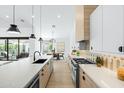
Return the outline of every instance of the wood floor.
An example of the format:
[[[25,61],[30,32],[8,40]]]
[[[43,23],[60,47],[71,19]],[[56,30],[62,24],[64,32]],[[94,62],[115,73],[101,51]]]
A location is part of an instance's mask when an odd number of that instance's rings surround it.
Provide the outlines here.
[[[72,81],[71,76],[70,70],[68,64],[69,63],[67,63],[63,60],[59,60],[61,61],[56,61],[53,63],[54,69],[54,70],[48,83],[47,88],[74,88],[74,85]]]

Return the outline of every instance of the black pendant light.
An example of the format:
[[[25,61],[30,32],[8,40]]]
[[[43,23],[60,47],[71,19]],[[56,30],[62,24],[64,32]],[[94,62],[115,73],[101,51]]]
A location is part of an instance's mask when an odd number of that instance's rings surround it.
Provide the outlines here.
[[[13,5],[13,24],[10,24],[10,26],[8,30],[7,31],[7,32],[12,33],[20,33],[20,31],[17,26],[16,24],[15,26],[15,5]]]
[[[30,37],[30,38],[35,39],[36,38],[34,32],[34,19],[33,21],[34,17],[33,19],[34,13],[34,8],[32,4],[32,33]]]
[[[42,35],[41,30],[41,5],[40,8],[40,35]],[[40,36],[39,41],[42,42],[43,40],[42,36],[41,38]]]
[[[44,40],[40,37],[38,41],[42,41],[41,42]]]

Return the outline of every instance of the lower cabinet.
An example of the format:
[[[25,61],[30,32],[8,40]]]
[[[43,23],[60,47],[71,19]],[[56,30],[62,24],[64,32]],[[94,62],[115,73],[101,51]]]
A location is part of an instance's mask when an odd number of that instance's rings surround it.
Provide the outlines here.
[[[71,59],[68,55],[67,61],[70,69],[72,68]]]
[[[79,80],[80,84],[79,82],[80,85],[80,88],[98,88],[98,87],[87,75],[82,69],[80,69],[80,74],[78,75],[80,75]]]
[[[40,84],[40,88],[45,88],[46,87],[48,82],[53,69],[53,66],[52,61],[50,61],[46,63],[40,72],[40,82],[39,80]]]

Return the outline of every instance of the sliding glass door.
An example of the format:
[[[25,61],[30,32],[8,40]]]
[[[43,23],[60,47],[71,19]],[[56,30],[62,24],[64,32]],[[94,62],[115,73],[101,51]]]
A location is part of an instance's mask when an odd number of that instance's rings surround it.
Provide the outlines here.
[[[17,60],[17,57],[19,53],[18,52],[18,39],[9,39],[8,42],[8,59],[11,60]]]
[[[7,40],[5,39],[1,39],[0,42],[0,60],[4,60],[2,61],[7,60]]]
[[[30,56],[29,55],[29,40],[21,40],[20,38],[19,43],[19,57],[22,58]]]
[[[18,37],[12,38],[14,37],[10,38],[11,37],[7,38],[0,38],[0,61],[1,61],[16,60],[20,58],[24,58],[29,56],[29,39],[27,38],[16,38]]]

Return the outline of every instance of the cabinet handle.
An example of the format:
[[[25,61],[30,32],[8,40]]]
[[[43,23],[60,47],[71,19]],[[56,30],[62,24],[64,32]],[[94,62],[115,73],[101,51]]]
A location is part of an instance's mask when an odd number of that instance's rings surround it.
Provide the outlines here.
[[[44,69],[41,70],[44,71]]]
[[[85,78],[86,77],[82,76],[83,80],[85,80]]]
[[[124,48],[123,46],[119,46],[118,50],[119,52],[123,52],[123,48]]]
[[[44,73],[40,74],[43,76],[44,76]]]

